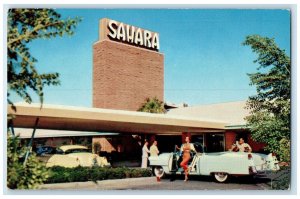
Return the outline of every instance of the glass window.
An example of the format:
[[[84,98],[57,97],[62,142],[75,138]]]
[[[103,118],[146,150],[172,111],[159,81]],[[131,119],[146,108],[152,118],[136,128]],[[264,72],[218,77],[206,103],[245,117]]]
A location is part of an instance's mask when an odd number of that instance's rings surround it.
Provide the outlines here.
[[[207,134],[206,137],[207,152],[221,152],[225,150],[224,145],[224,134],[222,133],[223,134],[217,133],[209,133],[211,134]]]

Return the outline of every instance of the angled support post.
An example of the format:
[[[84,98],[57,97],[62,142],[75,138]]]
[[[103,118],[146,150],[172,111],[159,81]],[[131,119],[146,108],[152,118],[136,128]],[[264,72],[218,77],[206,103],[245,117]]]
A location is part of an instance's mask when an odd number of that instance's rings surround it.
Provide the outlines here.
[[[25,166],[30,152],[32,148],[32,145],[36,129],[37,126],[39,121],[39,118],[36,118],[36,120],[33,131],[29,144],[28,144],[26,153],[23,165]]]
[[[9,127],[11,128],[11,133],[13,137],[15,137],[14,126],[13,121],[12,119],[9,123]]]

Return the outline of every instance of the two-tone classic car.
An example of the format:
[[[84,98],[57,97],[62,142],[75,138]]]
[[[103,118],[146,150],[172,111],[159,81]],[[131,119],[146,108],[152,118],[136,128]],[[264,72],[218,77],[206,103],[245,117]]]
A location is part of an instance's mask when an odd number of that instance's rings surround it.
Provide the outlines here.
[[[214,176],[215,180],[219,182],[225,182],[228,178],[229,175],[233,176],[254,175],[268,171],[275,171],[279,170],[278,161],[275,156],[271,153],[268,155],[257,153],[235,152],[228,151],[224,152],[205,153],[201,150],[194,154],[192,151],[191,158],[189,165],[189,175],[201,175]],[[153,169],[154,174],[158,177],[162,178],[166,175],[177,174],[183,174],[182,168],[180,168],[181,156],[181,152],[174,150],[174,152],[168,153],[163,153],[156,157],[149,157],[150,165]],[[201,145],[196,143],[193,145]]]
[[[110,166],[110,164],[105,157],[101,157],[96,154],[92,154],[88,149],[87,147],[78,145],[66,145],[59,147],[56,149],[56,153],[47,160],[46,167],[58,166],[67,167],[74,167],[81,166],[85,167],[98,166]]]

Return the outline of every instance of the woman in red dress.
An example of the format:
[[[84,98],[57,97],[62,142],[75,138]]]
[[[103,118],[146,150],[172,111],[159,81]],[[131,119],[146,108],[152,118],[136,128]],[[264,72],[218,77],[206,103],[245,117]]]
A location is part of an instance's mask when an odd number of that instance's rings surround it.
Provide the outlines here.
[[[181,163],[180,164],[180,165],[183,169],[185,173],[185,181],[184,179],[185,183],[188,179],[189,170],[188,167],[188,163],[190,159],[191,158],[190,153],[191,150],[195,150],[193,146],[191,146],[189,137],[188,136],[185,138],[185,142],[182,146],[181,149],[183,154],[183,158]]]

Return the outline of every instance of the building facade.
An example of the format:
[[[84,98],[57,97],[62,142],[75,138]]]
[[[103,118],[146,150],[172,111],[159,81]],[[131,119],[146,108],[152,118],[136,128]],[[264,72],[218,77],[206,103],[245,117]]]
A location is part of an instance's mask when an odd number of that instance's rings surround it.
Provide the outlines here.
[[[54,133],[41,133],[37,135],[36,145],[50,145],[55,147],[65,144],[84,144],[93,148],[94,144],[100,146],[100,153],[114,154],[118,158],[140,158],[142,145],[146,137],[151,143],[156,138],[160,152],[169,152],[174,150],[174,145],[179,145],[184,141],[186,136],[191,137],[192,142],[202,143],[207,152],[227,151],[238,138],[242,137],[252,146],[254,153],[263,151],[264,144],[254,142],[251,138],[250,130],[246,128],[244,119],[249,113],[245,108],[245,101],[197,106],[191,107],[184,106],[176,108],[172,106],[166,114],[153,114],[136,112],[145,101],[145,99],[155,97],[164,102],[164,55],[159,52],[159,37],[158,33],[105,18],[100,20],[99,40],[93,44],[93,75],[92,79],[93,89],[93,108],[64,107],[50,106],[41,110],[37,107],[18,106],[19,114],[14,122],[16,127],[25,128],[54,129]],[[33,126],[36,116],[42,118],[38,126]],[[70,132],[58,134],[58,130],[62,131],[70,130],[83,132],[79,133]],[[21,138],[30,139],[30,136],[25,137],[21,135]],[[108,132],[119,134],[104,134]]]
[[[146,98],[150,98],[157,97],[159,100],[164,101],[164,55],[159,52],[157,46],[151,46],[154,41],[159,45],[158,33],[154,33],[149,31],[104,18],[100,20],[99,41],[95,42],[93,46],[93,107],[111,109],[136,111],[144,103]],[[149,40],[149,34],[156,35],[157,41]],[[110,25],[113,28],[109,29]],[[113,33],[113,36],[108,36]]]

